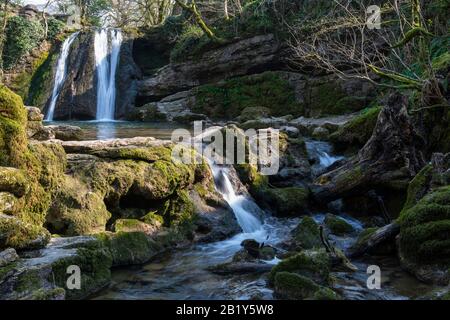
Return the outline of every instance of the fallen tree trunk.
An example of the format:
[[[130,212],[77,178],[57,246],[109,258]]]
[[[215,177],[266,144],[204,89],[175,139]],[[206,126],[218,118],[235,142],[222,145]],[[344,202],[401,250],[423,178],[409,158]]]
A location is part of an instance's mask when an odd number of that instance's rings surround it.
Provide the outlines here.
[[[348,252],[347,255],[351,258],[359,257],[368,252],[379,247],[380,246],[389,242],[393,242],[400,231],[400,225],[395,222],[387,225],[376,230],[375,232],[365,239],[361,239],[357,242],[355,246],[351,247]]]
[[[366,193],[369,189],[382,188],[401,190],[406,189],[409,182],[420,170],[426,164],[422,152],[426,143],[424,138],[419,134],[407,112],[407,97],[399,94],[394,94],[389,97],[387,104],[380,113],[372,136],[366,144],[355,157],[340,167],[322,175],[315,182],[312,187],[313,197],[320,202],[328,202],[346,196]]]

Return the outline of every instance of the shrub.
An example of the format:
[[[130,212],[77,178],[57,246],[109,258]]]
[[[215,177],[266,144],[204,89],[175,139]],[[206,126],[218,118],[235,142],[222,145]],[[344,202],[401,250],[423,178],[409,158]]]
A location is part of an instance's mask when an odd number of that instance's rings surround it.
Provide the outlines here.
[[[207,37],[203,32],[201,28],[195,25],[190,25],[186,28],[185,28],[178,41],[172,50],[170,57],[171,61],[179,61],[183,60],[186,56],[190,56],[195,55],[200,51],[202,47],[210,41]]]
[[[25,55],[38,45],[42,38],[44,31],[42,26],[39,22],[31,21],[19,16],[14,16],[9,19],[6,31],[6,41],[3,56],[3,60],[5,69],[10,69]]]
[[[48,20],[48,24],[47,39],[51,40],[56,38],[64,29],[65,27],[65,23],[57,19],[53,18],[49,18]]]

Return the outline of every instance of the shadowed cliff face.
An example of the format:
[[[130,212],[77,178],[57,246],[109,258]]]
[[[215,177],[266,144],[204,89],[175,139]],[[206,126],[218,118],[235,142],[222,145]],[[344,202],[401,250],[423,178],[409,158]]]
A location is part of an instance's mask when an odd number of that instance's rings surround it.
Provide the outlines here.
[[[71,47],[67,63],[67,76],[58,98],[54,115],[54,120],[91,120],[96,118],[97,90],[97,79],[94,50],[94,31],[89,31],[81,32],[74,41]],[[134,63],[132,56],[132,39],[125,39],[121,47],[119,63],[117,68],[116,79],[116,85],[118,94],[116,98],[116,108],[115,119],[123,118],[126,113],[134,107],[134,98],[136,94],[136,81],[140,76],[139,70]]]

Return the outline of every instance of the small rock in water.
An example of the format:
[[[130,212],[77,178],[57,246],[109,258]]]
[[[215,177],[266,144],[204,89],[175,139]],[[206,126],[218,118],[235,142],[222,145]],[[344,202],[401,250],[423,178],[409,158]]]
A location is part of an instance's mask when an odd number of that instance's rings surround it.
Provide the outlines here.
[[[0,267],[3,267],[17,260],[19,257],[16,252],[15,249],[11,248],[9,248],[0,252]]]

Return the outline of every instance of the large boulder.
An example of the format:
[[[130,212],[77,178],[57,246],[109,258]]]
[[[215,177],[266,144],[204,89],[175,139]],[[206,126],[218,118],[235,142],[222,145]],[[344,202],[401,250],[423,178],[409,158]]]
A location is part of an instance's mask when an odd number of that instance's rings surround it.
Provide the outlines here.
[[[424,168],[410,183],[406,202],[399,219],[400,228],[399,249],[402,265],[420,279],[429,282],[447,284],[450,279],[448,271],[448,254],[450,249],[446,235],[449,231],[450,207],[450,155],[434,154],[431,163]]]

